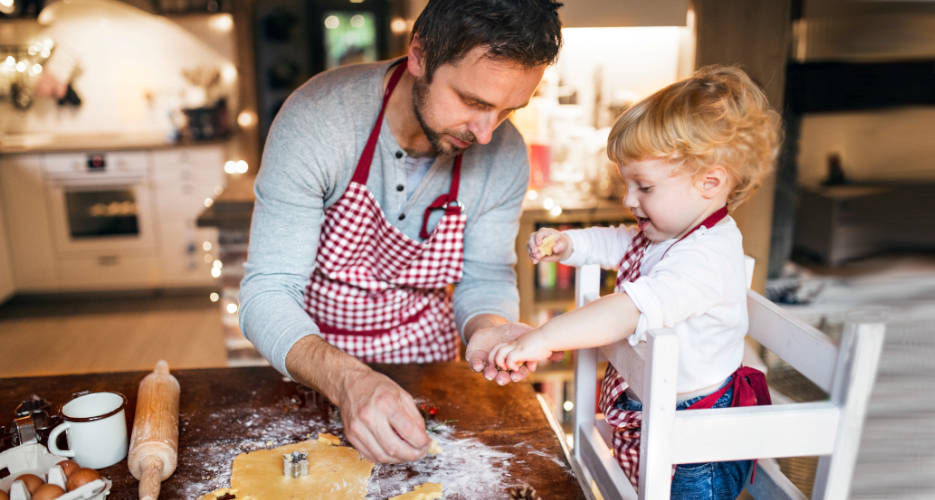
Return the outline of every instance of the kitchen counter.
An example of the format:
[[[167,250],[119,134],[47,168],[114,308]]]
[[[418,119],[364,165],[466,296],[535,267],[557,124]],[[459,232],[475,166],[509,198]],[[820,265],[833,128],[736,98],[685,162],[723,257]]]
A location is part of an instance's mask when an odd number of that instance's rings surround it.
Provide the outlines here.
[[[105,151],[112,150],[151,150],[173,148],[185,146],[219,144],[227,143],[226,139],[211,141],[168,141],[164,133],[103,133],[79,134],[37,133],[13,134],[0,133],[0,154]]]
[[[255,176],[247,174],[246,175],[232,176],[223,193],[215,199],[211,207],[204,209],[197,219],[197,226],[202,227],[216,227],[222,230],[238,230],[247,231],[250,227],[255,199],[253,188]]]
[[[448,455],[423,460],[439,460],[439,466],[416,463],[396,465],[378,465],[373,471],[369,499],[384,499],[402,492],[402,482],[424,476],[427,469],[444,469],[446,461],[460,459],[453,443],[475,442],[464,467],[451,476],[444,498],[505,499],[503,490],[483,495],[457,496],[456,485],[482,485],[502,482],[502,488],[529,482],[546,499],[585,499],[557,438],[547,421],[531,386],[527,382],[501,387],[470,371],[464,362],[415,365],[371,365],[376,371],[388,375],[418,400],[438,407],[439,418],[457,419],[444,439],[450,443]],[[239,452],[273,448],[313,437],[323,428],[345,440],[339,422],[331,420],[328,401],[267,367],[181,370],[172,373],[181,383],[179,461],[175,473],[163,483],[161,498],[193,500],[200,495],[229,485],[231,462]],[[50,401],[57,409],[76,391],[117,391],[128,397],[127,419],[132,424],[138,385],[147,372],[0,379],[0,418],[11,419],[19,402],[36,394]],[[139,483],[130,475],[125,460],[100,472],[114,482],[108,500],[136,499]],[[493,456],[488,467],[477,467],[478,460]],[[492,469],[502,469],[492,480]]]

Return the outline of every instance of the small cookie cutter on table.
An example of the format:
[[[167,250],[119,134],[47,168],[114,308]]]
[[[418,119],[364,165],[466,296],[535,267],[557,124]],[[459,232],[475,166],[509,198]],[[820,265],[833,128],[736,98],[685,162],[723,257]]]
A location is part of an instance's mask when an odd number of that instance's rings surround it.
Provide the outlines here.
[[[283,473],[285,477],[298,478],[304,476],[308,476],[308,471],[309,467],[308,460],[308,454],[297,451],[295,451],[291,454],[283,454],[284,465],[283,468]]]
[[[0,453],[0,472],[7,470],[9,475],[0,480],[0,489],[10,493],[10,500],[25,500],[29,498],[24,483],[15,479],[23,474],[28,473],[34,474],[42,478],[47,478],[48,483],[55,484],[65,489],[65,475],[61,467],[57,464],[68,459],[51,454],[42,444],[25,444]],[[104,500],[111,490],[112,481],[105,479],[90,482],[61,496],[56,500]]]

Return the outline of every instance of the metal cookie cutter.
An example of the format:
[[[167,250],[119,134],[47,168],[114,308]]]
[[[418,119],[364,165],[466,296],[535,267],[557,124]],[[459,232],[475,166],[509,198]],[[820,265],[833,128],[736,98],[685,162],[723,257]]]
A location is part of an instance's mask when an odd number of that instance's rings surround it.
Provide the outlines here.
[[[283,471],[284,476],[296,478],[308,475],[308,454],[295,451],[291,454],[284,454]]]

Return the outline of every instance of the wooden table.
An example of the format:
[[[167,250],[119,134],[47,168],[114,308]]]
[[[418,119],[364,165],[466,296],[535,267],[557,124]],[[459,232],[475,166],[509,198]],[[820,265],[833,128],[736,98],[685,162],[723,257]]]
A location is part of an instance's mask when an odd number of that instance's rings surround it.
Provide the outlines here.
[[[172,372],[181,384],[179,458],[177,470],[163,485],[161,499],[193,499],[204,493],[229,485],[231,462],[238,453],[284,445],[313,437],[323,428],[343,438],[339,421],[334,420],[328,401],[267,367],[189,370]],[[585,498],[530,385],[522,383],[501,387],[470,371],[464,362],[419,365],[373,365],[374,369],[389,376],[417,399],[438,407],[440,418],[458,420],[450,437],[458,439],[476,439],[487,449],[512,454],[512,458],[500,461],[497,466],[506,471],[501,482],[507,485],[532,484],[545,500],[565,500]],[[132,423],[138,385],[146,372],[119,373],[0,379],[0,420],[11,420],[18,402],[35,394],[49,400],[56,410],[77,391],[117,391],[129,398],[128,422]],[[114,482],[108,500],[136,499],[138,483],[129,473],[125,460],[100,472]],[[411,477],[417,474],[413,464],[377,466],[372,479],[372,484],[387,484],[391,477]],[[385,487],[367,497],[375,500],[399,493]],[[489,496],[498,500],[508,498],[505,492]],[[445,499],[467,499],[464,495],[446,495]]]

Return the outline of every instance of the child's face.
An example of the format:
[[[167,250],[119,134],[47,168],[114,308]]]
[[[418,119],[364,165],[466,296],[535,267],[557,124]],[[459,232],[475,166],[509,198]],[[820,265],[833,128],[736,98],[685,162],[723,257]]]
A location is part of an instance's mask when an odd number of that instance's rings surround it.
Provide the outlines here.
[[[703,216],[712,204],[710,199],[705,195],[703,183],[689,175],[677,171],[674,165],[664,160],[650,160],[636,161],[618,165],[618,171],[626,183],[627,189],[624,204],[637,220],[641,229],[651,242],[660,242],[680,237],[700,223]]]

